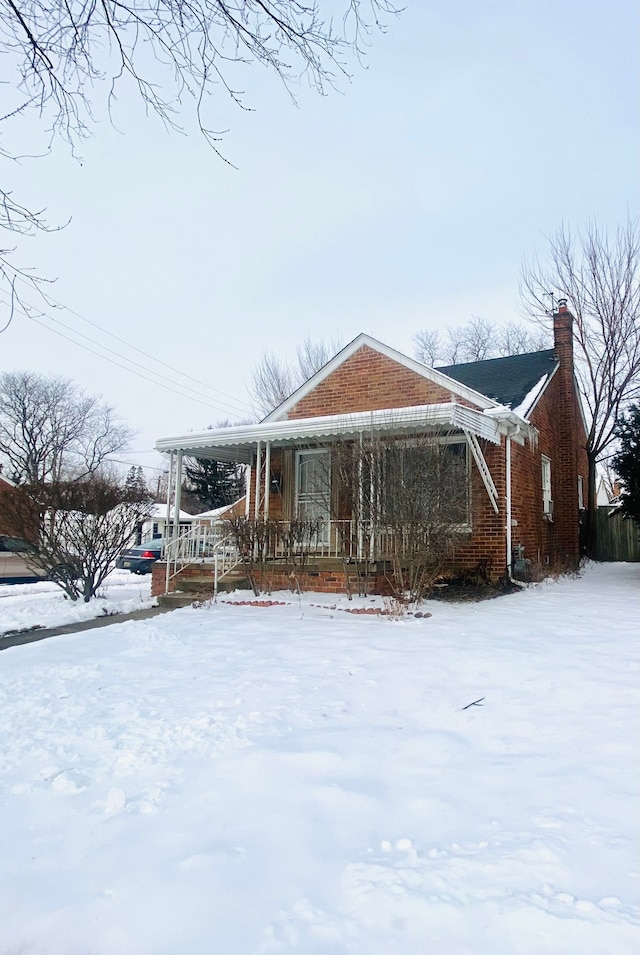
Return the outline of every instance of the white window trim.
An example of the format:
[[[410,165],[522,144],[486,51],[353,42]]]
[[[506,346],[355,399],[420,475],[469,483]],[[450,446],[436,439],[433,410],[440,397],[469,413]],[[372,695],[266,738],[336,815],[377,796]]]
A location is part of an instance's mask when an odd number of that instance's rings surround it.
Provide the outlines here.
[[[543,515],[548,521],[553,521],[552,478],[551,459],[545,455],[541,455],[541,474],[543,507]]]
[[[330,483],[331,479],[331,464],[330,449],[326,448],[318,449],[296,449],[295,456],[295,515],[299,518],[300,504],[300,469],[301,461],[303,456],[320,455],[327,455],[326,459],[328,464],[327,471]],[[325,534],[329,535],[329,530],[331,518],[329,499],[322,502],[326,510],[326,518],[323,518],[325,525]],[[329,489],[328,494],[331,494]]]

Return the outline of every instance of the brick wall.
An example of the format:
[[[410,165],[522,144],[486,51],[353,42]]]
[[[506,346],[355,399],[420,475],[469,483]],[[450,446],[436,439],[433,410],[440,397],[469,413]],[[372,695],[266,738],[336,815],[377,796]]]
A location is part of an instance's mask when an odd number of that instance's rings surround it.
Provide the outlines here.
[[[5,501],[8,501],[10,496],[13,492],[13,486],[11,485],[0,477],[0,534],[11,536],[11,527],[7,520],[5,512]]]
[[[576,565],[579,559],[578,475],[582,476],[585,502],[587,498],[588,469],[586,451],[586,436],[575,385],[573,368],[572,317],[564,305],[554,317],[554,332],[556,356],[561,363],[529,419],[539,432],[538,445],[533,447],[512,445],[512,517],[519,523],[512,530],[513,545],[524,544],[526,557],[541,564]],[[542,474],[542,454],[551,461],[551,494],[554,504],[553,521],[543,519]]]
[[[452,392],[372,349],[367,346],[362,346],[293,407],[286,416],[291,419],[410,406],[422,404],[449,402],[452,398]],[[472,407],[470,402],[456,396],[455,401]]]
[[[497,490],[499,511],[495,512],[475,462],[471,466],[471,496],[472,532],[469,539],[458,544],[456,548],[453,563],[453,570],[470,570],[476,567],[481,560],[491,560],[490,578],[495,580],[504,575],[506,570],[506,550],[505,537],[506,515],[506,482],[505,447],[503,438],[502,444],[497,446],[489,442],[479,442]]]

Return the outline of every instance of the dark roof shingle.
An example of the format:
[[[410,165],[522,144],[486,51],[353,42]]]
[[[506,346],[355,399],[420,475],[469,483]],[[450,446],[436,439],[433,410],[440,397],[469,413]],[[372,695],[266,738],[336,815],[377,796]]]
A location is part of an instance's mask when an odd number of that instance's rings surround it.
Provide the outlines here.
[[[518,407],[530,391],[545,375],[550,376],[557,364],[553,348],[541,351],[469,363],[437,367],[438,371],[494,400],[511,408]]]

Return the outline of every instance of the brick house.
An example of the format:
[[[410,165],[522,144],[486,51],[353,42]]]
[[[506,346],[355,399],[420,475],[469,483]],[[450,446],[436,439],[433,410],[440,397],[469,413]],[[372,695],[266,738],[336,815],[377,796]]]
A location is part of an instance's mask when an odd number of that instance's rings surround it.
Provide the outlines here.
[[[447,453],[464,461],[469,503],[464,532],[451,558],[453,571],[472,570],[482,564],[494,579],[512,574],[515,553],[539,565],[575,566],[579,559],[579,516],[587,495],[586,427],[575,383],[573,364],[572,316],[562,300],[554,317],[554,348],[533,353],[435,369],[427,367],[362,333],[261,422],[159,440],[156,448],[171,455],[171,487],[175,484],[174,506],[179,509],[182,458],[189,455],[246,464],[245,516],[256,520],[275,519],[285,523],[305,517],[320,519],[322,530],[300,586],[311,590],[342,591],[348,585],[349,564],[366,558],[373,592],[383,592],[386,560],[384,533],[373,531],[376,514],[357,514],[353,503],[363,484],[345,494],[332,459],[338,447],[357,446],[363,434],[385,436],[410,448],[419,438],[446,448]],[[284,568],[279,579],[275,552],[271,580],[274,587],[288,583]],[[328,493],[318,493],[320,473],[331,488]],[[163,570],[159,565],[154,590],[161,592]]]
[[[0,535],[9,534],[10,532],[10,527],[8,526],[4,512],[4,502],[13,491],[15,484],[4,477],[0,473]]]

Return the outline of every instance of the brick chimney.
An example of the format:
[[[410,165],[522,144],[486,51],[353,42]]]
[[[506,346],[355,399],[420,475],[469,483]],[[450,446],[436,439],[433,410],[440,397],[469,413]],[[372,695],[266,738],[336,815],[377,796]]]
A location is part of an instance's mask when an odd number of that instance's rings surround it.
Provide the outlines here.
[[[578,428],[574,368],[573,327],[574,317],[568,308],[566,299],[559,299],[557,311],[553,314],[554,344],[555,357],[559,364],[556,378],[559,386],[558,403],[556,410],[556,424],[559,443],[560,459],[555,466],[555,487],[554,494],[557,504],[555,511],[561,549],[564,556],[577,561],[579,554],[578,535],[577,466],[578,447],[577,442]]]
[[[573,316],[567,306],[567,300],[561,298],[558,302],[558,308],[553,317],[554,342],[555,356],[560,362],[566,372],[570,372],[573,377]]]

